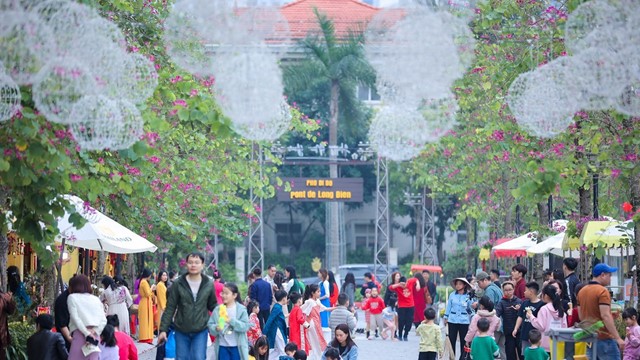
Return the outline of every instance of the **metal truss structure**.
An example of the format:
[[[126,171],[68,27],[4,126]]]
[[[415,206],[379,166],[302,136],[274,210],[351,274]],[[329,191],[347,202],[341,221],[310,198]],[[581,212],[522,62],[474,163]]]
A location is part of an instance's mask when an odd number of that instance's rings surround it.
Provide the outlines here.
[[[263,214],[263,198],[255,194],[254,188],[250,188],[250,199],[255,209],[257,209],[257,214],[253,217],[248,218],[250,231],[248,232],[247,245],[248,250],[247,273],[248,274],[255,268],[264,269],[264,237]],[[252,154],[251,160],[254,161],[256,156],[258,156],[259,168],[259,177],[262,178],[263,174],[264,156],[262,147],[259,145],[255,145]]]
[[[377,180],[376,193],[376,216],[375,221],[376,227],[374,249],[374,273],[378,281],[385,283],[390,275],[389,271],[390,267],[389,264],[390,232],[391,228],[390,224],[389,207],[389,182],[388,159],[377,156],[376,176]]]
[[[435,216],[436,202],[434,193],[425,187],[422,196],[422,230],[423,230],[421,238],[420,255],[420,260],[422,264],[429,265],[438,265],[437,251],[436,247]]]

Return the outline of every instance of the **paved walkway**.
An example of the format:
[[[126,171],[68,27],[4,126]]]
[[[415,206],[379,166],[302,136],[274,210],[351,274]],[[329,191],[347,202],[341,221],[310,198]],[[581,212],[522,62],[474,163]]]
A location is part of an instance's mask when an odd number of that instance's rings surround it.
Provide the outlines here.
[[[399,341],[382,340],[380,337],[373,340],[367,340],[363,334],[356,334],[355,341],[359,348],[359,359],[369,360],[382,359],[418,359],[419,339],[415,334],[414,328],[412,329],[407,342]],[[147,344],[136,343],[139,353],[139,360],[154,360],[156,355],[156,350],[154,346]],[[358,323],[358,328],[364,328],[364,314],[360,312]],[[329,335],[326,334],[328,341]]]

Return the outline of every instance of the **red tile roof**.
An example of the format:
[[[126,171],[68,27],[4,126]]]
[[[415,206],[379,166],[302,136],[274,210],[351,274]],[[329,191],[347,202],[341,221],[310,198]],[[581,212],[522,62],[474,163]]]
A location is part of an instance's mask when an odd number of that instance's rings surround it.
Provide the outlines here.
[[[355,30],[362,29],[381,9],[367,4],[358,0],[298,0],[281,7],[281,13],[288,20],[292,40],[301,39],[306,37],[310,32],[319,30],[317,20],[313,10],[316,8],[322,13],[326,14],[334,23],[337,37],[342,37],[348,34],[349,30]]]

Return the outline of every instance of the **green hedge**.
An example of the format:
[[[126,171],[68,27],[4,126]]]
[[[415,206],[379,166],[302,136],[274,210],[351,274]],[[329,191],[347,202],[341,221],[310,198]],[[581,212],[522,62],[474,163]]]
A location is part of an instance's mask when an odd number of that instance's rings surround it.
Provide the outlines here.
[[[26,360],[27,356],[26,349],[27,351],[27,341],[30,336],[34,334],[35,330],[34,326],[26,322],[11,322],[8,324],[11,338],[11,343],[10,347],[6,350],[7,354],[7,359]]]

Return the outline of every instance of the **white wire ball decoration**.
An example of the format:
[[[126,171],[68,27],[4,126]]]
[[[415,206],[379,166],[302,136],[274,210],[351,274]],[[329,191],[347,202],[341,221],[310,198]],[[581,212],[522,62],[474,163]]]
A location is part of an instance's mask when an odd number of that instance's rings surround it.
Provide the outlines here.
[[[572,57],[572,70],[575,75],[574,80],[577,87],[593,95],[612,98],[620,94],[628,83],[630,79],[629,67],[621,56],[619,52],[612,51],[600,48],[589,48]]]
[[[70,124],[70,129],[73,136],[80,147],[85,150],[101,150],[110,148],[116,142],[119,135],[122,131],[122,115],[116,102],[104,96],[87,96],[79,100],[74,106],[70,116],[76,120]]]
[[[419,155],[423,148],[425,143],[415,138],[419,136],[418,132],[424,127],[424,120],[421,114],[417,110],[403,106],[394,104],[390,104],[381,108],[373,118],[370,126],[368,135],[369,141],[373,149],[382,157],[395,161],[402,161],[409,160]]]
[[[232,10],[227,1],[191,0],[183,0],[176,3],[164,24],[165,30],[163,34],[163,38],[167,47],[167,51],[174,63],[186,70],[197,75],[212,75],[214,64],[213,52],[215,48],[229,44],[237,35],[233,30],[233,15]]]
[[[29,85],[34,81],[35,77],[51,54],[54,47],[54,41],[51,32],[36,14],[29,13],[22,11],[5,11],[0,13],[0,60],[4,65],[6,72],[10,76],[20,85]]]
[[[402,11],[398,9],[381,10],[372,21],[367,29],[365,51],[368,59],[376,70],[380,82],[394,84],[406,94],[411,94],[417,99],[435,98],[448,91],[453,82],[463,75],[465,66],[461,62],[458,53],[458,48],[454,42],[455,35],[461,33],[445,21],[451,18],[440,13],[435,13],[425,9],[415,8]],[[390,27],[397,18],[402,18]]]
[[[511,84],[507,98],[509,107],[516,118],[518,125],[531,135],[542,138],[552,138],[565,131],[573,121],[573,114],[580,109],[576,101],[568,100],[572,93],[569,88],[556,81],[550,73],[557,69],[550,69],[546,71],[534,71],[522,74]]]
[[[124,98],[135,104],[140,104],[145,102],[148,98],[152,96],[158,84],[158,76],[153,63],[146,57],[139,53],[128,53],[129,60],[125,64],[126,68],[119,78],[117,86],[120,93],[120,98]]]
[[[240,52],[217,58],[216,73],[216,97],[225,115],[229,117],[234,124],[239,125],[255,124],[268,119],[276,119],[282,114],[281,103],[284,90],[282,79],[282,71],[278,65],[276,56],[268,52],[267,48],[259,48],[252,51]]]
[[[570,13],[565,28],[565,45],[574,55],[590,47],[589,37],[594,31],[599,31],[603,34],[620,27],[624,25],[624,17],[623,13],[604,0],[593,0],[584,3],[577,7],[574,11]]]
[[[241,123],[233,122],[232,125],[233,130],[244,138],[255,141],[273,141],[281,137],[290,127],[292,118],[290,106],[287,104],[286,100],[283,99],[280,104],[280,112],[276,117],[266,118],[259,117],[256,122],[248,123]]]
[[[101,30],[97,23],[93,22],[94,20],[101,19],[97,11],[90,7],[76,2],[61,0],[47,0],[32,7],[32,12],[40,17],[51,31],[52,35],[55,39],[56,43],[55,52],[55,56],[77,56],[75,51],[81,48],[83,44],[77,42],[78,38],[99,33]]]
[[[70,115],[74,105],[86,95],[96,92],[96,84],[93,74],[80,62],[73,58],[58,58],[51,61],[41,69],[33,86],[33,98],[37,109],[50,121],[62,124],[69,124],[75,120]]]
[[[456,118],[459,107],[457,101],[453,95],[449,94],[441,98],[425,100],[418,111],[422,114],[424,121],[424,128],[419,135],[421,140],[427,143],[431,143],[439,141],[443,136],[457,124]]]
[[[116,103],[122,117],[122,121],[119,126],[118,130],[108,147],[109,149],[116,150],[121,150],[129,148],[138,141],[139,141],[144,132],[143,128],[144,122],[139,110],[133,103],[125,100],[121,100]]]
[[[632,84],[627,86],[622,93],[616,100],[614,105],[615,109],[621,113],[631,116],[640,116],[640,80],[638,80]]]
[[[114,43],[107,41],[104,37],[96,36],[83,37],[80,41],[87,45],[77,52],[77,58],[80,59],[93,74],[97,85],[97,91],[102,94],[114,98],[119,98],[122,96],[131,96],[122,90],[133,80],[127,80],[126,77],[132,76],[130,70],[136,68],[133,58],[125,51]]]
[[[20,109],[21,97],[21,93],[18,84],[2,70],[2,63],[0,63],[0,121],[6,121],[12,118]]]
[[[250,6],[237,9],[239,13],[233,24],[238,34],[246,34],[239,38],[234,39],[234,45],[245,46],[252,46],[264,44],[274,44],[278,45],[290,43],[289,23],[287,19],[283,16],[278,6],[274,6],[274,4],[260,4],[257,6]],[[277,51],[279,55],[283,55],[286,50],[286,47],[274,47],[274,51]]]

